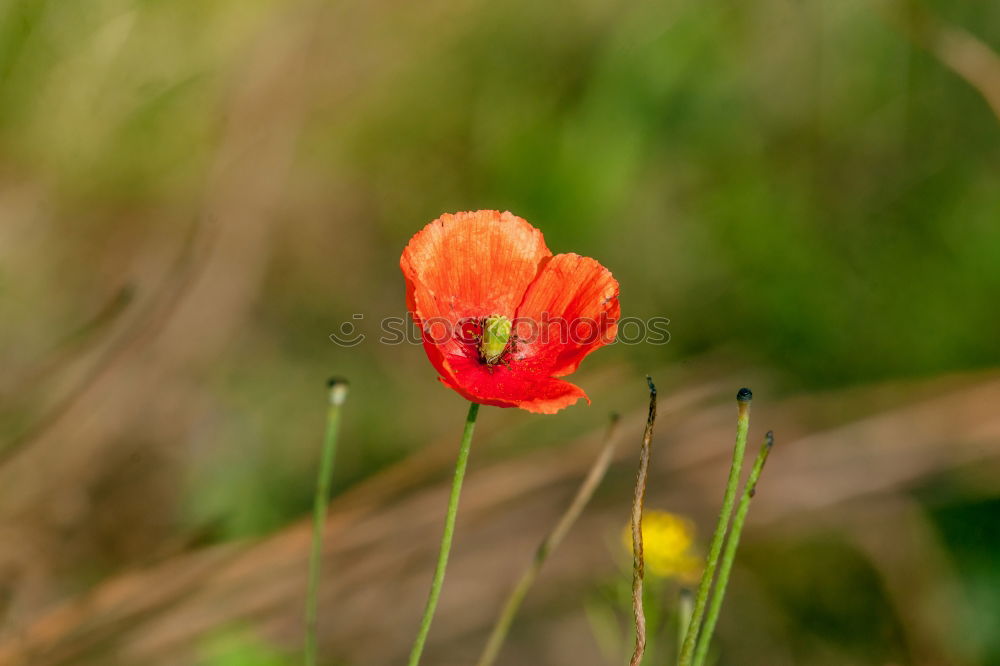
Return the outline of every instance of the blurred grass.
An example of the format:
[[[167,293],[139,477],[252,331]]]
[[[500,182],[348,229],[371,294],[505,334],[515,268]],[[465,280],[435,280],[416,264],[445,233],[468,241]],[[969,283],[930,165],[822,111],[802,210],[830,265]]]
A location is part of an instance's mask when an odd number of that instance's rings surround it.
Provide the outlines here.
[[[794,654],[810,656],[808,663],[855,663],[862,660],[878,663],[908,663],[925,657],[906,653],[903,633],[890,605],[878,574],[867,559],[853,547],[831,535],[817,535],[790,543],[777,543],[747,550],[741,554],[748,567],[766,577],[769,587],[793,628],[788,637],[788,649]],[[781,562],[781,575],[777,577],[770,573],[776,562]]]
[[[1000,663],[1000,595],[996,592],[1000,587],[1000,570],[994,555],[1000,547],[1000,536],[995,528],[1000,501],[995,498],[976,501],[952,498],[950,502],[932,503],[931,515],[961,575],[962,591],[972,603],[960,611],[965,634],[964,641],[970,650],[986,656],[985,663],[992,664]]]

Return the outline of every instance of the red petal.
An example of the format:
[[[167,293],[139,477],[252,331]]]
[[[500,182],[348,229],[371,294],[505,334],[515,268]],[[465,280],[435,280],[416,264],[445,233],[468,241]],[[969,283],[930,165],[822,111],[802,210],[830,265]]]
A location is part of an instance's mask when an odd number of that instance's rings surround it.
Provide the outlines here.
[[[463,356],[447,356],[444,361],[451,373],[443,373],[441,381],[467,399],[478,403],[502,407],[518,407],[531,412],[552,414],[582,398],[591,402],[581,388],[569,382],[513,365],[509,368],[502,365],[489,367],[474,359]]]
[[[400,263],[407,285],[407,305],[419,325],[437,325],[441,332],[467,318],[479,318],[497,314],[512,317],[528,286],[538,274],[541,266],[551,255],[540,232],[524,220],[508,212],[477,211],[443,215],[429,224],[412,238],[402,255]],[[428,344],[424,335],[428,355],[461,353],[460,345],[453,338],[436,340]],[[441,361],[430,358],[436,367]]]
[[[602,345],[612,342],[617,332],[617,321],[620,315],[619,285],[610,272],[594,259],[574,254],[559,254],[547,262],[536,279],[529,287],[517,311],[516,332],[519,336],[515,357],[527,361],[551,375],[562,376],[575,371],[585,356]]]

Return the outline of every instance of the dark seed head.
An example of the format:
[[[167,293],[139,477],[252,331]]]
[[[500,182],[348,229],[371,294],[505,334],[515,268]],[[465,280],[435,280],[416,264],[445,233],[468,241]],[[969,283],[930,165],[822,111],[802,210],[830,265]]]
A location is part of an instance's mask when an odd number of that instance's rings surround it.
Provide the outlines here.
[[[736,397],[737,401],[746,403],[752,401],[752,391],[748,388],[744,387],[739,390]]]

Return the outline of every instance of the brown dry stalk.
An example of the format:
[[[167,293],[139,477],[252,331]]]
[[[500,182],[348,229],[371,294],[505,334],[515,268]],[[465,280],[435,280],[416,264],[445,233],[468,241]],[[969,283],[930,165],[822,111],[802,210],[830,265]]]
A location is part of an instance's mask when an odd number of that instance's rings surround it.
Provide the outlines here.
[[[640,451],[639,468],[636,481],[631,520],[633,551],[633,572],[632,599],[636,630],[636,639],[634,651],[629,666],[637,666],[641,663],[646,643],[646,627],[643,605],[643,586],[644,570],[643,547],[641,524],[646,490],[652,435],[656,417],[656,403],[657,391],[651,379],[648,375],[647,380],[650,393],[648,415]]]

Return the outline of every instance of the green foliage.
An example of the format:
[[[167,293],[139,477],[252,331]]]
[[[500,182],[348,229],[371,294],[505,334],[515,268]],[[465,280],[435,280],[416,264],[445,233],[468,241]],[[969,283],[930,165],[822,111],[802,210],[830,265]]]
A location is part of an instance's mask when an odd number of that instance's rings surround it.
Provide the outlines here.
[[[995,498],[969,502],[953,497],[949,502],[932,502],[933,508],[931,514],[948,550],[961,586],[961,593],[968,603],[959,609],[963,634],[956,647],[970,658],[982,654],[982,663],[993,665],[1000,664],[1000,574],[995,555],[1000,547],[1000,533],[996,528],[996,517],[1000,508],[1000,501]]]

